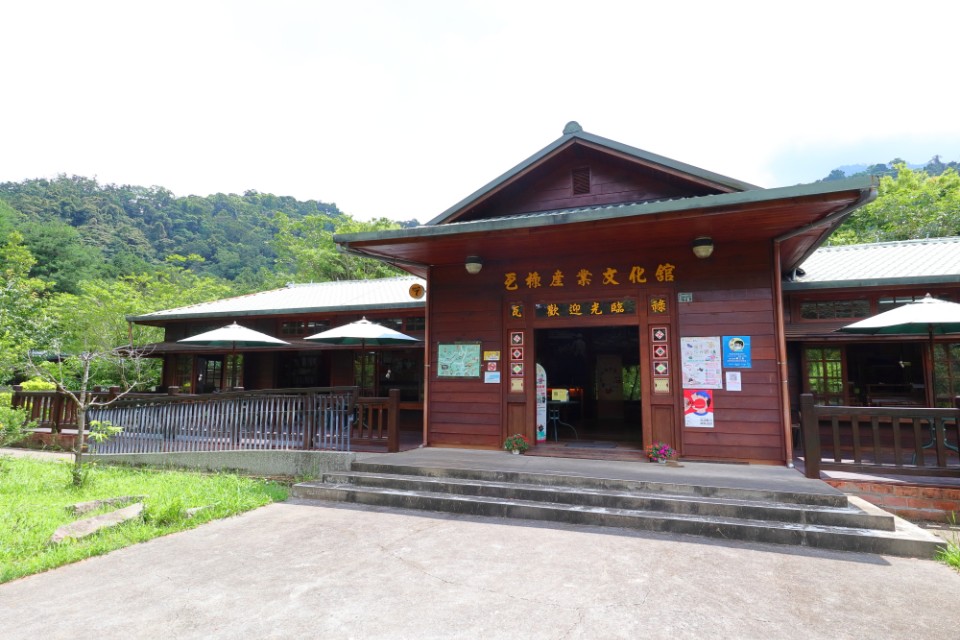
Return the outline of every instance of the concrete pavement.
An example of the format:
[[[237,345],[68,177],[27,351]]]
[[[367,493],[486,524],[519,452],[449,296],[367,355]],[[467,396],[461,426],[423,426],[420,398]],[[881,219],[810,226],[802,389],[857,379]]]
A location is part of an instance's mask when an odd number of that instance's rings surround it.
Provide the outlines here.
[[[3,638],[445,638],[904,638],[957,638],[955,607],[960,598],[960,573],[931,561],[708,540],[617,530],[451,517],[447,515],[289,501],[0,586]]]

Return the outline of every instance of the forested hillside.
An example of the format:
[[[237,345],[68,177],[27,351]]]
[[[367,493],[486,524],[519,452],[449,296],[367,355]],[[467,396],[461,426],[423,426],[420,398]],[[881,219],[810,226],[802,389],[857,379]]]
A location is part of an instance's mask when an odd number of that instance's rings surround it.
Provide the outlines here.
[[[40,179],[14,183],[0,183],[0,197],[16,212],[8,222],[23,234],[26,245],[38,260],[34,274],[54,282],[58,290],[75,291],[78,282],[89,277],[105,276],[110,277],[143,272],[163,263],[170,255],[192,256],[191,268],[198,273],[234,280],[255,281],[263,270],[273,270],[276,252],[271,243],[277,231],[276,214],[280,212],[293,219],[322,215],[338,221],[344,217],[335,204],[311,200],[303,202],[293,198],[249,191],[241,196],[223,194],[177,197],[162,187],[102,185],[89,178],[63,175],[53,180]]]
[[[0,386],[25,375],[27,354],[107,352],[131,340],[124,317],[281,286],[285,283],[352,279],[389,276],[399,272],[381,263],[338,252],[332,240],[334,233],[371,231],[402,226],[385,218],[362,223],[341,212],[334,204],[249,191],[241,196],[224,194],[178,197],[162,187],[101,185],[89,178],[60,176],[53,180],[40,179],[0,184]],[[141,345],[162,339],[156,328],[133,326],[133,343]],[[94,384],[115,384],[122,373],[113,368],[95,371]]]

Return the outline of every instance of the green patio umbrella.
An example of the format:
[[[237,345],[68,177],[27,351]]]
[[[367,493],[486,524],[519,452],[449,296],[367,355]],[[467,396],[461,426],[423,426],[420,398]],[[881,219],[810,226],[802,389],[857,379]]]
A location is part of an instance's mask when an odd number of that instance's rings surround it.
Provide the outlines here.
[[[930,362],[933,367],[933,404],[936,405],[936,370],[934,358],[934,335],[960,333],[960,304],[934,298],[928,293],[923,299],[900,306],[841,328],[837,331],[848,333],[871,335],[928,335]]]
[[[212,347],[225,347],[230,349],[231,355],[235,356],[238,347],[255,347],[266,346],[289,345],[289,343],[269,335],[241,326],[235,322],[229,325],[180,340],[177,342]],[[236,370],[232,377],[236,380]],[[236,360],[234,356],[233,361],[236,367]]]
[[[368,346],[382,346],[417,343],[418,339],[376,323],[370,322],[364,317],[360,320],[337,327],[303,338],[308,341],[334,345],[359,345],[361,352],[361,388],[365,377],[365,358],[362,354]]]

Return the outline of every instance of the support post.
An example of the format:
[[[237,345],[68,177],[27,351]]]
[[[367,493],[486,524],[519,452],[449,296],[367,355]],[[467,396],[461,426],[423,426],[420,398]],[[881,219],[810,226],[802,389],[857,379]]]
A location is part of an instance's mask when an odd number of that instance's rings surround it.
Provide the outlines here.
[[[389,389],[388,395],[387,436],[387,449],[388,453],[399,452],[399,417],[400,389]]]
[[[819,419],[815,412],[814,395],[809,393],[801,394],[801,426],[804,448],[804,455],[805,475],[809,478],[819,479],[820,475],[821,450],[819,428]]]

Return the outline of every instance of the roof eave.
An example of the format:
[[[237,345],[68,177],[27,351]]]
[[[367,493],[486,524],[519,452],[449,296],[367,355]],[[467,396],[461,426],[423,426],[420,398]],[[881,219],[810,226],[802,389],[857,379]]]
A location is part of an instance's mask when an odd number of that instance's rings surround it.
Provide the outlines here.
[[[960,283],[960,273],[951,275],[874,278],[869,278],[854,280],[841,280],[810,282],[785,281],[782,285],[782,291],[799,292],[811,290],[859,288],[864,287],[906,286],[937,284],[955,284]]]
[[[433,237],[442,237],[470,233],[485,233],[584,222],[690,211],[696,209],[707,209],[755,204],[790,198],[821,195],[850,191],[874,189],[875,183],[870,175],[829,182],[736,192],[650,202],[618,207],[615,211],[599,212],[593,210],[565,212],[534,218],[499,218],[448,225],[430,225],[401,229],[334,235],[333,240],[339,244],[410,240]]]
[[[166,314],[161,315],[147,314],[139,316],[126,316],[126,321],[143,324],[154,324],[174,320],[253,317],[285,316],[338,312],[403,310],[421,308],[425,307],[425,300],[419,300],[408,302],[397,303],[357,304],[332,306],[236,311],[223,311],[200,313],[188,313]]]

